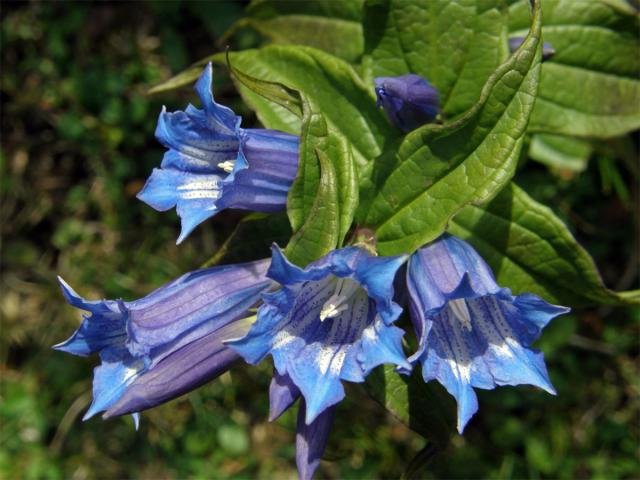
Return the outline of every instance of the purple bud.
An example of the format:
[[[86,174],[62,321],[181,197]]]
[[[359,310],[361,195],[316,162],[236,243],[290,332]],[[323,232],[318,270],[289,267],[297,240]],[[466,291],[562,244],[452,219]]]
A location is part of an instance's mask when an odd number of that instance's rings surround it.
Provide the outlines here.
[[[416,129],[420,126],[434,121],[440,110],[438,90],[431,85],[427,80],[415,74],[408,74],[403,76],[391,77],[379,77],[375,79],[375,86],[378,107],[382,106],[390,120],[395,126],[406,132]]]

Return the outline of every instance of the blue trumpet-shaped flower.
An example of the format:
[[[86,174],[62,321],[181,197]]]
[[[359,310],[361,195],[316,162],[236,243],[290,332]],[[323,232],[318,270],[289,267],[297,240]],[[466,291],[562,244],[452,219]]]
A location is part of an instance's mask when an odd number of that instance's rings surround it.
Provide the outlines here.
[[[303,269],[291,264],[275,245],[272,249],[272,262],[267,276],[284,286],[281,290],[263,295],[264,304],[259,308],[257,320],[245,337],[227,342],[233,348],[249,363],[256,364],[268,355],[272,355],[282,388],[289,390],[289,399],[280,400],[282,405],[272,406],[271,417],[275,417],[296,398],[298,389],[306,403],[306,424],[310,425],[321,413],[344,398],[344,391],[341,381],[362,382],[370,370],[383,363],[393,363],[410,369],[401,348],[402,331],[392,325],[402,310],[393,300],[393,279],[397,270],[405,262],[405,257],[375,257],[356,247],[349,247],[334,251]],[[278,396],[272,393],[272,401]]]
[[[249,363],[256,364],[270,354],[274,357],[275,370],[270,389],[270,420],[277,418],[299,398],[303,396],[299,409],[296,446],[296,458],[300,479],[310,479],[317,467],[327,442],[335,406],[345,395],[341,381],[362,382],[373,368],[386,362],[410,369],[401,347],[402,330],[392,325],[402,311],[393,301],[393,280],[398,269],[405,261],[407,257],[375,257],[356,247],[349,247],[334,251],[303,269],[291,264],[276,245],[272,248],[272,263],[267,275],[284,287],[279,291],[263,294],[264,303],[258,311],[258,318],[245,337],[226,342]]]
[[[274,283],[265,276],[269,261],[264,260],[250,263],[199,270],[182,276],[141,299],[130,302],[108,300],[88,301],[82,298],[60,278],[63,294],[71,305],[88,312],[78,330],[66,341],[53,347],[71,354],[84,356],[98,352],[103,363],[95,369],[93,387],[93,402],[84,418],[87,419],[101,411],[107,411],[105,417],[136,412],[156,405],[187,392],[226,371],[239,356],[222,342],[246,333],[251,323],[248,319],[249,309],[257,303],[261,294]]]
[[[390,121],[397,127],[407,132],[427,123],[433,122],[440,111],[438,90],[425,79],[415,74],[408,74],[403,76],[391,77],[379,77],[375,79],[375,89],[377,97],[377,105],[383,107]]]
[[[552,318],[569,311],[564,307],[551,305],[533,294],[512,295],[509,289],[500,287],[495,280],[489,266],[469,244],[453,236],[446,235],[412,254],[408,265],[407,278],[411,317],[419,340],[419,349],[409,360],[414,363],[420,360],[425,381],[436,379],[455,397],[458,405],[458,431],[462,432],[465,426],[478,408],[477,398],[473,388],[492,389],[497,386],[527,384],[537,386],[550,393],[555,394],[546,370],[543,354],[529,347]]]
[[[215,102],[212,93],[212,66],[208,63],[195,87],[203,107],[202,111],[189,104],[185,111],[167,112],[164,108],[159,117],[155,136],[168,149],[163,158],[160,169],[155,169],[137,197],[160,212],[176,207],[182,222],[182,228],[178,244],[200,223],[227,207],[264,212],[273,212],[285,209],[287,193],[297,173],[299,137],[275,130],[240,128],[241,118],[230,109]]]

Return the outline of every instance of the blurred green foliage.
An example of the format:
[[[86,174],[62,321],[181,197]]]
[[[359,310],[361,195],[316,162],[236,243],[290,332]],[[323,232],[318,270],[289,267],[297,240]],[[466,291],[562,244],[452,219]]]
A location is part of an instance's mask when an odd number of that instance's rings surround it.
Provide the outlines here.
[[[54,279],[59,273],[85,296],[134,299],[206,261],[224,241],[241,216],[230,211],[205,224],[177,249],[178,220],[172,211],[161,215],[134,199],[151,169],[159,163],[164,149],[152,137],[162,103],[173,110],[195,99],[189,88],[160,98],[146,95],[146,90],[212,51],[227,27],[242,16],[242,2],[156,2],[140,3],[3,3],[1,32],[2,58],[2,147],[0,158],[2,251],[0,363],[0,478],[294,478],[294,415],[291,411],[275,424],[266,422],[270,365],[235,369],[194,393],[143,414],[140,431],[136,433],[129,419],[79,421],[91,398],[91,369],[97,361],[72,358],[48,348],[69,335],[80,320],[76,311],[64,303]],[[538,346],[546,353],[557,398],[529,388],[505,388],[480,394],[481,411],[448,451],[439,453],[417,475],[426,478],[633,478],[640,476],[640,385],[638,369],[640,311],[603,308],[573,312],[550,325]],[[608,285],[617,289],[632,288],[638,279],[638,214],[637,139],[628,138],[597,145],[585,172],[554,170],[553,177],[544,166],[523,159],[519,179],[529,192],[561,214],[596,259]],[[392,418],[357,386],[349,386],[347,401],[341,404],[319,477],[333,478],[398,478],[426,441]],[[216,98],[242,114],[248,126],[256,120],[239,101],[225,72],[217,70]],[[245,46],[256,41],[249,31],[234,40]]]

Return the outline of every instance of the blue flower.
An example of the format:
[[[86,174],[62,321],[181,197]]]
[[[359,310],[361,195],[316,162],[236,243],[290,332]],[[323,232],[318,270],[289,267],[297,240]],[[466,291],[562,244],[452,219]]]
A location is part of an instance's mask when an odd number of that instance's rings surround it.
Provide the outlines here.
[[[187,392],[226,371],[235,360],[239,359],[237,354],[221,342],[246,333],[251,323],[249,309],[259,301],[261,293],[274,284],[265,275],[269,263],[268,259],[250,263],[199,270],[182,276],[141,299],[130,302],[108,300],[88,301],[81,297],[60,278],[63,293],[70,304],[88,312],[78,330],[66,341],[53,347],[71,354],[84,356],[99,352],[102,363],[94,370],[93,401],[84,419],[106,410],[105,417],[135,412],[152,407]]]
[[[495,280],[489,266],[469,244],[453,236],[446,235],[412,254],[408,265],[407,278],[411,317],[419,340],[419,349],[409,360],[413,363],[421,361],[424,381],[436,379],[455,397],[458,405],[458,430],[460,434],[478,408],[477,398],[473,388],[492,389],[497,386],[527,384],[537,386],[550,393],[555,394],[546,370],[543,354],[530,347],[550,320],[559,315],[568,312],[568,308],[552,305],[532,294],[512,295],[509,289],[500,287]]]
[[[240,128],[241,118],[228,108],[215,103],[212,92],[212,65],[208,64],[195,86],[203,107],[202,111],[189,104],[185,111],[167,112],[164,108],[159,117],[155,136],[168,149],[163,158],[160,169],[155,169],[137,197],[160,212],[176,207],[182,222],[182,228],[178,243],[184,240],[197,225],[225,208],[233,208],[264,212],[273,212],[285,209],[288,190],[297,174],[299,137],[275,130]]]
[[[425,79],[415,74],[408,74],[403,76],[391,77],[379,77],[375,79],[375,87],[378,107],[382,106],[391,122],[398,128],[408,132],[424,124],[433,122],[440,111],[438,91]]]
[[[298,425],[297,460],[301,478],[311,478],[323,451],[331,422],[333,408],[345,395],[341,381],[362,382],[373,368],[384,363],[396,364],[406,369],[411,368],[402,351],[401,340],[404,332],[392,325],[402,310],[393,300],[393,280],[398,269],[406,261],[406,257],[376,257],[357,247],[349,247],[333,251],[302,269],[290,263],[275,244],[272,248],[272,261],[267,276],[281,284],[283,288],[263,295],[264,304],[259,308],[257,320],[244,337],[226,342],[250,364],[257,364],[269,354],[273,357],[276,371],[270,388],[270,419],[275,419],[299,398],[303,397]]]
[[[273,356],[276,369],[281,376],[287,375],[306,400],[306,420],[308,425],[325,409],[339,402],[345,396],[341,381],[362,382],[370,370],[383,363],[393,363],[410,368],[401,349],[402,330],[392,326],[402,309],[392,301],[394,275],[406,257],[375,257],[356,247],[349,247],[334,251],[303,269],[291,264],[274,244],[272,250],[272,262],[267,275],[284,286],[281,290],[263,295],[264,304],[259,308],[257,320],[245,337],[227,342],[233,348],[249,363],[256,364],[269,354]]]

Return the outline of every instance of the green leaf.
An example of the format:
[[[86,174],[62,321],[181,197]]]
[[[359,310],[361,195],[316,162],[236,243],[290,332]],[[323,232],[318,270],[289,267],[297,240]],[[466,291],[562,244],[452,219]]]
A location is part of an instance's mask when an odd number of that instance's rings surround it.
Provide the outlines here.
[[[440,448],[446,447],[455,428],[456,410],[453,398],[447,395],[441,387],[434,382],[426,383],[418,371],[414,369],[410,377],[396,373],[393,366],[386,365],[373,370],[368,376],[365,383],[365,388],[370,395],[397,418],[411,429],[430,439]]]
[[[591,257],[577,242],[563,223],[551,210],[531,198],[515,184],[511,184],[485,207],[469,206],[457,215],[449,227],[449,232],[470,242],[493,269],[499,283],[512,289],[516,294],[532,292],[551,302],[574,307],[583,305],[640,303],[640,291],[617,293],[606,288]]]
[[[579,173],[585,170],[593,150],[591,143],[582,139],[559,135],[543,134],[537,134],[532,137],[529,148],[529,157],[548,166],[554,171]]]
[[[319,258],[342,244],[344,238],[351,225],[357,202],[357,178],[354,161],[348,144],[343,137],[330,130],[322,114],[313,111],[309,104],[305,104],[305,113],[300,143],[300,157],[298,173],[289,193],[287,210],[294,234],[287,247],[286,253],[290,261],[304,267],[310,262]]]
[[[229,264],[270,257],[270,247],[274,242],[280,245],[286,244],[292,234],[287,215],[283,212],[276,214],[252,213],[244,217],[238,224],[232,233],[218,250],[201,268],[204,268],[220,264]]]
[[[376,230],[379,252],[383,255],[410,253],[441,234],[451,218],[467,204],[477,204],[490,199],[509,181],[514,172],[538,86],[540,59],[540,29],[541,23],[539,3],[536,3],[531,31],[520,48],[489,78],[476,105],[457,121],[443,126],[426,125],[408,134],[395,155],[388,155],[376,160],[367,190],[377,192],[371,201],[364,223]]]
[[[246,74],[263,80],[280,83],[301,93],[314,111],[322,113],[330,130],[341,133],[351,147],[354,159],[359,168],[380,155],[385,142],[398,136],[398,132],[388,122],[383,113],[376,107],[373,85],[364,84],[351,65],[336,57],[313,48],[296,46],[269,46],[258,50],[247,50],[230,54],[231,64]],[[300,121],[285,109],[261,97],[247,88],[239,85],[240,92],[250,106],[254,108],[258,117],[265,127],[297,132],[294,125]],[[223,63],[224,55],[215,55],[214,61]],[[281,127],[289,125],[289,130]]]
[[[380,76],[392,76],[415,73],[425,77],[439,90],[442,110],[447,116],[454,116],[467,110],[477,101],[485,81],[508,55],[506,39],[507,29],[507,8],[502,0],[367,0],[363,21],[365,33],[365,50],[364,69],[369,78]]]
[[[320,172],[319,183],[315,192],[315,197],[302,224],[295,232],[286,248],[285,252],[290,261],[302,267],[326,254],[338,246],[338,215],[339,209],[337,201],[336,171],[331,162],[323,152],[316,150],[316,156]],[[289,217],[293,221],[294,216]]]
[[[533,132],[545,132],[568,135],[606,138],[623,134],[640,127],[640,38],[638,34],[640,23],[630,7],[626,10],[622,9],[622,3],[609,0],[578,1],[574,0],[543,0],[542,5],[544,17],[543,37],[556,51],[555,55],[543,64],[538,96],[528,129]],[[510,7],[510,26],[513,36],[521,35],[525,24],[526,1],[521,0]]]
[[[363,53],[363,38],[361,20],[362,0],[344,0],[337,2],[333,0],[316,0],[312,2],[296,2],[276,0],[261,0],[251,4],[246,11],[250,16],[239,21],[224,35],[223,39],[232,35],[241,28],[252,28],[274,44],[297,44],[318,48],[350,62],[356,61]]]
[[[226,58],[228,68],[235,78],[245,87],[261,97],[274,103],[285,109],[298,118],[302,118],[302,100],[299,93],[295,90],[288,88],[280,83],[267,81],[253,77],[234,67],[229,60],[228,51]]]

